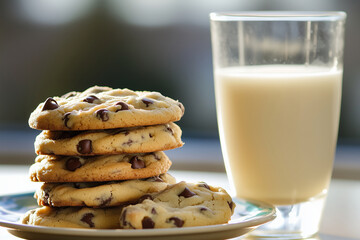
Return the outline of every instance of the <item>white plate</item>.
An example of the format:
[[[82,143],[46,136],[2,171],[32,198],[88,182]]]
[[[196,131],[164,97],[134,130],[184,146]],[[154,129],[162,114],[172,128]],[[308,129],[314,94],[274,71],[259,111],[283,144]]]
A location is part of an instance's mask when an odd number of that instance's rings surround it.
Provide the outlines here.
[[[136,240],[139,239],[167,239],[171,240],[182,239],[192,239],[203,240],[234,238],[243,235],[253,230],[260,225],[270,221],[275,218],[275,211],[274,207],[265,203],[250,201],[239,199],[233,199],[236,204],[235,212],[230,222],[226,224],[213,225],[209,226],[160,229],[128,230],[119,229],[111,230],[82,229],[72,228],[59,228],[35,226],[26,225],[18,223],[20,216],[30,209],[36,208],[37,205],[32,193],[25,193],[13,195],[0,196],[0,226],[6,227],[10,233],[20,238],[33,239],[69,240],[73,239],[80,240],[107,239],[105,240],[115,239],[119,240],[126,239]]]

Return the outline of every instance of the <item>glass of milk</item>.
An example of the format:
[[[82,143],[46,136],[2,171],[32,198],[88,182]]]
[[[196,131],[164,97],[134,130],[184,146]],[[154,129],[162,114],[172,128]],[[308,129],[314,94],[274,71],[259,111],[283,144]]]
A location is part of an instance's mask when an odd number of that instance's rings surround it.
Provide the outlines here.
[[[293,238],[308,237],[318,233],[323,208],[331,177],[338,131],[342,83],[345,12],[228,12],[210,14],[217,115],[222,151],[228,176],[234,196],[241,198],[259,200],[273,204],[277,209],[277,218],[253,231],[251,235],[262,237]]]

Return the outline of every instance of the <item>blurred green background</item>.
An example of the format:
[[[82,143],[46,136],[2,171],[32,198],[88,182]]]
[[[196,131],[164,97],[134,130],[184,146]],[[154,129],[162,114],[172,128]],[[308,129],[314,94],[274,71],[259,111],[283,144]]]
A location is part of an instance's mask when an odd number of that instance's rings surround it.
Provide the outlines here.
[[[1,0],[0,5],[0,142],[0,151],[4,157],[0,158],[0,163],[11,162],[11,152],[28,152],[32,147],[33,137],[39,132],[28,129],[27,120],[32,110],[49,96],[61,95],[69,91],[81,91],[93,85],[105,85],[116,88],[129,88],[135,90],[155,90],[184,103],[187,112],[179,124],[183,128],[183,137],[218,138],[212,74],[210,31],[208,14],[213,11],[282,10],[337,10],[346,11],[348,15],[346,28],[345,61],[342,108],[339,138],[340,142],[358,145],[360,141],[360,27],[360,1],[352,0],[306,0],[298,1],[276,0],[207,0],[101,0]]]

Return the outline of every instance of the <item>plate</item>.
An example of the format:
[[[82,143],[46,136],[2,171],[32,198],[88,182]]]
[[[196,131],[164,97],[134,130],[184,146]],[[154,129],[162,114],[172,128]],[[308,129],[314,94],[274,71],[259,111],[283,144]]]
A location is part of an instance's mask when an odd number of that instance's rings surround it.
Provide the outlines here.
[[[160,240],[165,239],[173,240],[182,239],[192,239],[203,240],[234,238],[243,235],[253,230],[260,225],[270,221],[275,218],[275,208],[268,204],[262,202],[243,200],[245,199],[233,199],[236,204],[234,215],[229,223],[225,224],[195,227],[174,228],[166,229],[123,230],[123,229],[106,230],[88,229],[66,228],[61,228],[34,226],[17,223],[23,213],[31,209],[38,207],[36,201],[33,197],[33,193],[24,193],[22,194],[0,196],[0,226],[6,227],[10,233],[20,238],[33,239],[70,240],[74,239],[79,240],[93,240],[98,239],[114,240],[129,239],[134,240],[153,239],[155,238]]]

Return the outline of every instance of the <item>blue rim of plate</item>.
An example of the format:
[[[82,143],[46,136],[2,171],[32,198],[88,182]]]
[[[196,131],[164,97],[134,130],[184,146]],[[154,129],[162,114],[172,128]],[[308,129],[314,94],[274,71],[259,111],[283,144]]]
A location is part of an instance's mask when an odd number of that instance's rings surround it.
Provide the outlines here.
[[[34,193],[23,193],[0,196],[0,226],[11,229],[14,229],[24,231],[41,233],[80,236],[88,235],[97,236],[135,236],[140,237],[144,236],[148,237],[154,235],[154,236],[186,234],[199,233],[206,233],[222,231],[226,231],[239,228],[247,228],[256,227],[272,220],[276,217],[276,212],[275,207],[269,204],[259,201],[241,199],[233,198],[233,201],[237,204],[231,220],[225,224],[194,227],[175,228],[163,229],[146,229],[136,230],[114,229],[94,229],[72,228],[65,228],[37,226],[22,224],[18,222],[21,216],[27,211],[38,207],[36,201],[33,197]]]

